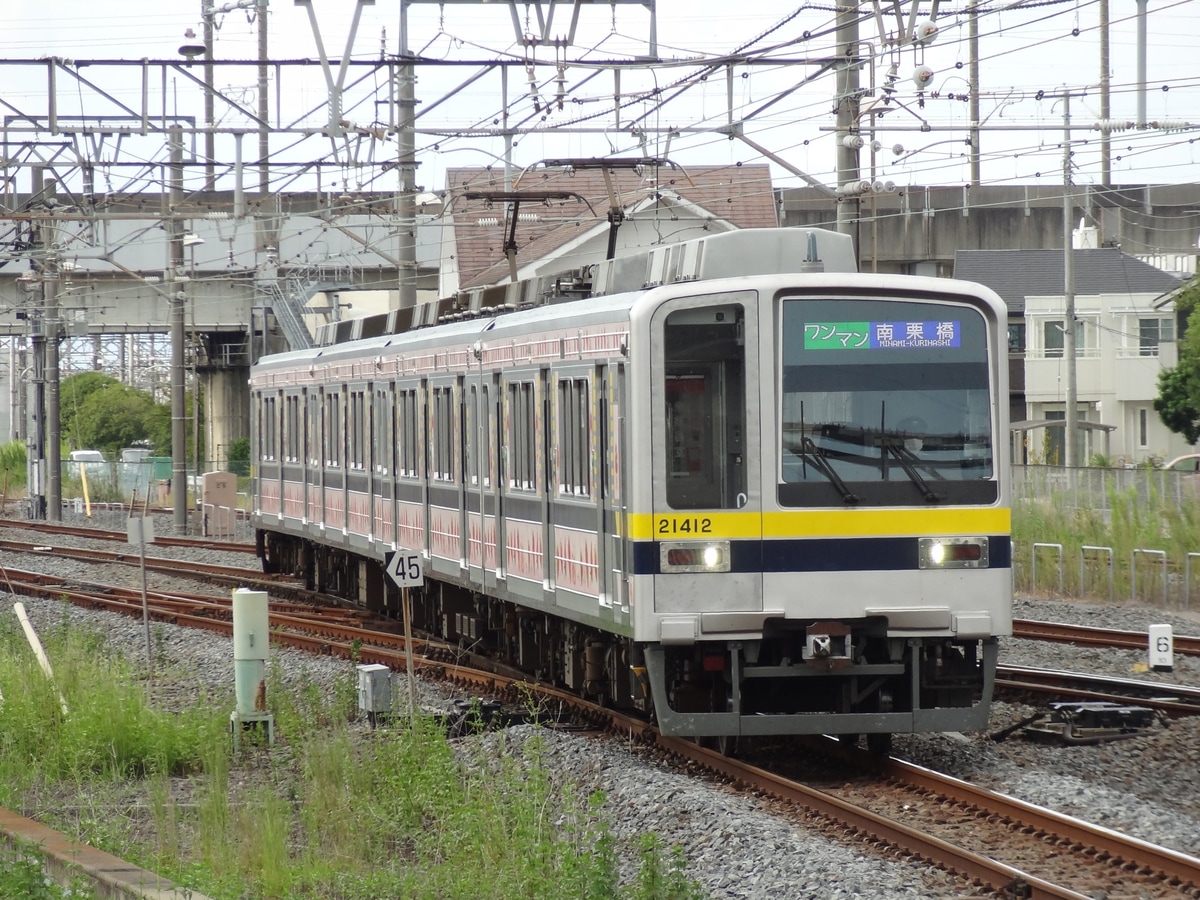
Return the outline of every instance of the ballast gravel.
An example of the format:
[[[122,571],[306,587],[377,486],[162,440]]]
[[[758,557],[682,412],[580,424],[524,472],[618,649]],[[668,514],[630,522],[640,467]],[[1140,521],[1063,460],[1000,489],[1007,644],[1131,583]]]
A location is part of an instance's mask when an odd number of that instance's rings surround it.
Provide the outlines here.
[[[609,827],[622,848],[622,873],[631,878],[637,865],[637,836],[655,833],[667,848],[679,847],[687,861],[686,872],[710,898],[816,898],[873,900],[991,896],[937,869],[886,857],[864,844],[834,839],[797,819],[780,817],[763,802],[648,760],[617,740],[599,741],[525,725],[460,741],[503,741],[516,751],[536,732],[544,760],[584,790],[604,792]],[[893,755],[1191,855],[1200,855],[1200,819],[1193,799],[1200,794],[1200,722],[1187,718],[1135,739],[1093,746],[1067,747],[1030,741],[1017,734],[997,743],[984,734],[896,735]],[[1147,654],[1008,639],[1002,647],[1000,664],[1048,667],[1124,677],[1133,675],[1162,683],[1200,685],[1200,660],[1176,655],[1172,673],[1142,672]],[[183,692],[202,684],[215,696],[234,696],[231,641],[213,635],[154,622],[152,643],[155,656],[175,671],[190,671],[193,684],[175,684]],[[1189,611],[1019,598],[1013,617],[1071,622],[1125,630],[1144,630],[1151,624],[1172,624],[1176,634],[1200,634],[1200,615]],[[135,664],[146,656],[144,626],[134,619],[1,592],[4,615],[11,616],[13,601],[23,602],[36,628],[47,629],[64,619],[100,631]],[[287,686],[317,683],[329,689],[350,674],[351,663],[277,647],[271,651]],[[92,565],[39,554],[5,554],[3,566],[56,573],[65,579],[106,580],[112,577]],[[251,567],[251,555],[154,547],[154,556]],[[996,702],[988,732],[997,732],[1036,712],[1035,708]],[[420,703],[430,709],[447,709],[453,700],[444,686],[418,681]],[[151,588],[171,590],[173,578],[150,573]],[[29,539],[16,529],[0,527],[0,538]],[[103,542],[69,539],[72,544],[113,547]],[[395,678],[396,690],[404,703],[405,678]],[[194,583],[180,581],[178,590],[194,590]]]

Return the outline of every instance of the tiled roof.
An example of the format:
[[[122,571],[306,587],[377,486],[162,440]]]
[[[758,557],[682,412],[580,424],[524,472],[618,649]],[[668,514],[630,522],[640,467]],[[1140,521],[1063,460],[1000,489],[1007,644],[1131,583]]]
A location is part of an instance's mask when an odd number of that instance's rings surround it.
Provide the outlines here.
[[[1064,291],[1064,254],[1062,250],[960,250],[956,252],[954,278],[981,283],[995,291],[1008,305],[1010,314],[1024,312],[1026,297],[1063,295]],[[1114,248],[1078,249],[1074,253],[1075,293],[1081,295],[1148,293],[1166,294],[1180,287],[1181,281],[1176,277]]]
[[[625,212],[649,199],[651,208],[637,213],[638,219],[652,219],[655,204],[664,210],[678,203],[677,197],[705,211],[711,218],[725,221],[737,228],[776,227],[777,215],[769,168],[766,164],[679,169],[664,166],[658,169],[656,186],[654,170],[615,169],[610,173]],[[586,203],[576,199],[521,203],[516,234],[518,267],[552,255],[562,247],[598,227],[608,227],[609,197],[603,173],[600,169],[553,169],[535,169],[524,173],[514,191],[567,192],[585,197]],[[447,170],[447,201],[452,207],[460,288],[506,282],[509,270],[504,253],[505,230],[504,204],[465,198],[465,192],[504,191],[503,170],[482,168],[460,168]],[[680,231],[692,226],[699,237],[702,233],[699,221],[685,225],[675,222],[670,231]]]

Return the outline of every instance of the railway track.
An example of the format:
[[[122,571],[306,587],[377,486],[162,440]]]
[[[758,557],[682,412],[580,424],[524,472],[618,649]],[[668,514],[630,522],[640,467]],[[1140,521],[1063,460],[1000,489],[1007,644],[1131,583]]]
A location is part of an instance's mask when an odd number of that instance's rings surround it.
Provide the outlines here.
[[[827,831],[850,833],[859,839],[951,871],[975,885],[1007,897],[1088,899],[1098,896],[1136,896],[1143,899],[1200,896],[1200,860],[895,759],[879,760],[826,738],[805,742],[814,751],[820,775],[793,777],[700,748],[686,741],[658,736],[655,742],[676,756],[746,790],[775,799],[786,809],[825,820]]]
[[[291,576],[264,573],[259,569],[211,564],[160,557],[145,556],[144,561],[146,570],[165,574],[201,576],[212,582],[236,586],[257,587],[265,590],[298,589],[299,581]],[[114,564],[141,567],[143,560],[141,554],[72,547],[66,547],[43,543],[0,539],[0,550],[105,564]]]
[[[82,526],[76,526],[33,520],[0,519],[0,527],[14,528],[26,531],[55,535],[81,537],[96,540],[114,541],[124,543],[128,543],[128,536],[126,532],[108,530]],[[217,550],[238,553],[254,554],[256,550],[255,545],[247,543],[172,536],[156,534],[153,545],[196,549]]]
[[[1133,703],[1162,713],[1173,718],[1200,714],[1200,687],[1087,674],[1065,671],[1038,669],[1029,667],[1001,665],[997,670],[996,684],[998,689],[1013,693],[1121,704]]]
[[[1013,620],[1013,637],[1034,640],[1074,644],[1080,646],[1096,646],[1109,648],[1146,650],[1149,638],[1145,632],[1134,632],[1031,620]],[[1200,656],[1200,636],[1173,635],[1173,649],[1176,654],[1191,656]]]
[[[877,761],[826,741],[822,752],[849,759],[848,775],[820,787],[703,748],[690,741],[664,737],[643,720],[594,705],[562,690],[529,684],[519,673],[508,673],[441,643],[413,642],[414,669],[474,693],[527,704],[531,695],[557,715],[569,712],[577,728],[602,730],[628,737],[750,792],[771,797],[793,814],[821,820],[826,831],[852,835],[951,871],[983,888],[1029,898],[1085,898],[1089,891],[1121,884],[1145,898],[1200,896],[1200,860],[1121,835],[897,760]],[[313,652],[384,664],[399,672],[407,663],[407,651],[402,636],[385,630],[395,623],[369,621],[351,610],[310,608],[271,602],[272,642]],[[147,592],[152,618],[230,635],[232,630],[229,601],[220,598]],[[90,585],[68,588],[57,578],[7,570],[15,588],[41,591],[79,604],[142,616],[141,592]]]

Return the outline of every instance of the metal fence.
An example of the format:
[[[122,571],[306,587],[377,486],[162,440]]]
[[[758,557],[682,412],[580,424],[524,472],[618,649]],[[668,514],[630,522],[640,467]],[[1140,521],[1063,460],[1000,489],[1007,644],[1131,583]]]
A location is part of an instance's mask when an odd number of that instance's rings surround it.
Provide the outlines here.
[[[1071,468],[1052,466],[1016,466],[1012,467],[1012,496],[1014,507],[1023,502],[1044,502],[1052,498],[1056,504],[1064,503],[1070,508],[1083,508],[1097,510],[1111,510],[1111,497],[1136,496],[1139,500],[1148,503],[1155,499],[1170,503],[1195,502],[1200,498],[1200,474],[1145,468]]]
[[[65,518],[82,517],[114,530],[123,530],[131,507],[159,510],[173,506],[172,462],[169,457],[151,457],[143,460],[112,462],[63,462],[61,492]],[[189,469],[186,482],[189,535],[206,535],[218,540],[251,541],[254,535],[249,520],[249,477],[237,472],[239,482],[236,509],[217,508],[203,500],[201,478]],[[217,470],[214,463],[202,466],[201,473]]]
[[[1200,546],[1191,546],[1196,528],[1188,523],[1200,523],[1200,474],[1144,468],[1124,469],[1013,466],[1013,513],[1014,517],[1013,572],[1015,589],[1041,596],[1118,601],[1158,607],[1191,608],[1194,599],[1200,605]],[[1123,509],[1124,528],[1113,527],[1115,505]],[[1089,513],[1087,517],[1058,516],[1062,513]],[[1145,538],[1146,533],[1159,535],[1158,539]]]

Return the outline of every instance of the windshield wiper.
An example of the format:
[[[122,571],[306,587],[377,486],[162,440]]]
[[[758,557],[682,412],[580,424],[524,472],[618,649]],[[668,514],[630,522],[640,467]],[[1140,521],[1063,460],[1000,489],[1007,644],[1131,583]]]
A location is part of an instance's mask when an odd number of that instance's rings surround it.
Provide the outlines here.
[[[840,493],[845,503],[850,504],[858,504],[862,499],[853,493],[829,463],[827,454],[809,436],[803,436],[798,447],[794,445],[789,448],[801,458],[802,463],[806,468],[810,458],[814,469],[823,475]]]
[[[944,495],[934,491],[917,470],[914,464],[920,461],[902,442],[886,439],[882,442],[884,450],[892,455],[912,482],[922,492],[927,503],[936,503],[944,499]]]

